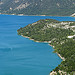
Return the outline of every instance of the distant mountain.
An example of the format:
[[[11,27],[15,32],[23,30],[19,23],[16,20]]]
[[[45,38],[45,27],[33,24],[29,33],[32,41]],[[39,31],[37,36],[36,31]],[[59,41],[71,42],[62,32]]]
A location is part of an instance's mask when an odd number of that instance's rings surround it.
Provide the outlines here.
[[[17,14],[32,15],[46,15],[61,16],[68,16],[73,14],[74,12],[75,14],[75,0],[0,0],[0,13],[3,13],[6,14],[4,13],[9,14]]]

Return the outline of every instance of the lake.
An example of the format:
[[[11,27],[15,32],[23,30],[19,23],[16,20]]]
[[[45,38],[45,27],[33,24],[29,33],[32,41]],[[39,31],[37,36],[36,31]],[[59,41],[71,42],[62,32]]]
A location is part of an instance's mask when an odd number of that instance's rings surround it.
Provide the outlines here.
[[[0,15],[0,75],[49,75],[50,71],[51,71],[60,64],[62,60],[58,57],[56,53],[53,53],[54,49],[46,43],[38,43],[18,35],[17,34],[17,30],[21,27],[23,27],[27,25],[35,22],[41,19],[55,19],[61,21],[75,21],[75,18],[73,17],[58,17],[54,16],[56,17],[48,16],[24,16],[8,15]]]

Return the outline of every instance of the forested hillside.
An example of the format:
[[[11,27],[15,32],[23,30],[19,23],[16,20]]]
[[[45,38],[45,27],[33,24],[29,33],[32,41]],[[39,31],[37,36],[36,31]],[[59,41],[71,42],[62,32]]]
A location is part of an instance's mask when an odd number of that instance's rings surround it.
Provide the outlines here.
[[[0,0],[0,13],[9,14],[17,14],[32,15],[46,15],[61,16],[68,16],[74,13],[75,13],[75,0]]]

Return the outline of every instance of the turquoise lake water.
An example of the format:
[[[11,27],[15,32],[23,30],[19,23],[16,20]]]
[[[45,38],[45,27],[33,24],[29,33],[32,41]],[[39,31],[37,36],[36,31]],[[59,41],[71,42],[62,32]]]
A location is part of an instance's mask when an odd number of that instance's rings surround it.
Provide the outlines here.
[[[28,39],[21,36],[17,35],[17,29],[20,29],[18,28],[23,27],[27,25],[37,21],[41,19],[48,19],[46,18],[55,19],[61,21],[75,21],[75,18],[73,17],[58,17],[42,16],[18,16],[14,15],[16,16],[8,15],[0,15],[0,75],[49,75],[50,71],[51,71],[57,66],[61,63],[62,60],[56,55],[58,54],[53,53],[53,48],[46,43],[38,43]]]

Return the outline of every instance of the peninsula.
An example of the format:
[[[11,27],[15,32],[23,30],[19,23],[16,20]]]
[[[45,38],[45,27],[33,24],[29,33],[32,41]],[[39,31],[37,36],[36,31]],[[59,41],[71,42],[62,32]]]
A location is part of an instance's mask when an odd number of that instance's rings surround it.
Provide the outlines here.
[[[33,40],[37,42],[46,42],[50,44],[52,47],[53,45],[54,51],[54,52],[58,54],[58,56],[60,56],[63,61],[62,61],[60,65],[58,65],[55,69],[54,68],[52,72],[50,72],[50,75],[75,75],[75,22],[73,21],[74,22],[70,21],[62,21],[62,22],[52,19],[42,19],[44,20],[40,20],[34,23],[30,24],[25,27],[21,28],[17,30],[19,36],[20,35],[24,37],[28,37],[28,38]]]

